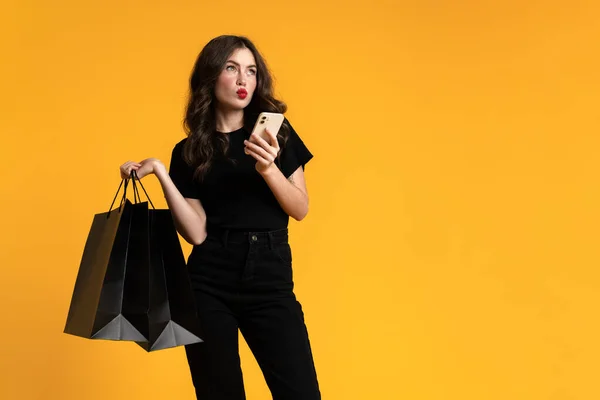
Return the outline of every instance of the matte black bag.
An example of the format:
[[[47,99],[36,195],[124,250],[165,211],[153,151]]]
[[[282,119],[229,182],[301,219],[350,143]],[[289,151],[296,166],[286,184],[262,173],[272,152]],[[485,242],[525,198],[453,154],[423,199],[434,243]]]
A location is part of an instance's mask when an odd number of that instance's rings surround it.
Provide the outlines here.
[[[148,314],[148,339],[144,341],[137,341],[139,345],[147,351],[152,351],[195,343],[202,342],[199,336],[200,330],[193,291],[184,256],[170,210],[166,209],[155,209],[153,205],[148,211],[149,240],[149,280],[150,294]],[[138,180],[151,205],[152,204],[143,186]],[[134,190],[137,194],[137,188],[134,181]]]
[[[128,341],[134,341],[147,351],[157,350],[200,342],[199,327],[192,289],[185,261],[170,210],[155,210],[151,200],[141,203],[136,183],[135,170],[131,178],[135,205],[125,197],[130,179],[123,180],[108,212],[95,215],[85,247],[73,294],[64,332],[85,338]],[[111,209],[124,182],[123,196],[118,209]],[[138,179],[140,186],[149,197]]]

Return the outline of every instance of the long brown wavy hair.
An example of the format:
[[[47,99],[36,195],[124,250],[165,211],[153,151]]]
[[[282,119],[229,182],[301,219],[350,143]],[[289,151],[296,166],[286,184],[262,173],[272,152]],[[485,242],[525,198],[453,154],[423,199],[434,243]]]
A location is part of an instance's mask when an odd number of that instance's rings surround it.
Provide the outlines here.
[[[268,112],[285,113],[287,107],[285,103],[275,98],[273,94],[273,80],[265,61],[253,43],[247,38],[243,36],[223,35],[212,39],[207,43],[198,56],[190,78],[189,95],[184,122],[184,128],[188,137],[183,148],[183,159],[187,164],[195,167],[194,179],[202,180],[217,157],[226,156],[229,146],[229,135],[217,134],[215,117],[216,99],[214,92],[216,81],[223,70],[228,59],[235,50],[245,48],[251,51],[255,59],[257,68],[257,85],[250,103],[244,110],[244,127],[250,131],[254,124],[260,112]],[[290,129],[286,119],[277,135],[284,146],[289,136]]]

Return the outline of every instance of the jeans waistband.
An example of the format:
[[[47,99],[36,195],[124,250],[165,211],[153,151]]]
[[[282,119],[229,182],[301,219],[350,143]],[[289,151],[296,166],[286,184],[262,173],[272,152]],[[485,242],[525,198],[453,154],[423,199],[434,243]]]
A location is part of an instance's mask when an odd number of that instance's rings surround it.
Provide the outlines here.
[[[268,231],[251,231],[232,229],[209,225],[207,228],[207,236],[218,238],[226,245],[228,243],[246,243],[257,244],[266,243],[271,246],[275,244],[287,243],[288,239],[288,229],[286,228]]]

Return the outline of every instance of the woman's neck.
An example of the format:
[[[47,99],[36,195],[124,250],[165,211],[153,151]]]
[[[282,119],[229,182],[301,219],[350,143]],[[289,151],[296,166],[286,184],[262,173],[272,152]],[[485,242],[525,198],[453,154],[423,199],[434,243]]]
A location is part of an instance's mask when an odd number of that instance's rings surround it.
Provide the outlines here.
[[[244,109],[236,110],[221,110],[217,109],[215,114],[216,124],[216,130],[222,133],[226,133],[235,131],[243,127],[244,123]]]

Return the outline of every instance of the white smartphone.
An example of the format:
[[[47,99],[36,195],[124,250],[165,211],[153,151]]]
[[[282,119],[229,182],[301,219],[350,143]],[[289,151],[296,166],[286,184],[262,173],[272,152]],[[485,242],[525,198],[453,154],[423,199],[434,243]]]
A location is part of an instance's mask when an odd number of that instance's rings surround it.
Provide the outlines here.
[[[270,143],[269,135],[264,131],[267,129],[276,136],[283,123],[284,119],[284,115],[280,113],[275,113],[263,112],[260,113],[253,129],[252,133],[257,135],[265,140]]]

